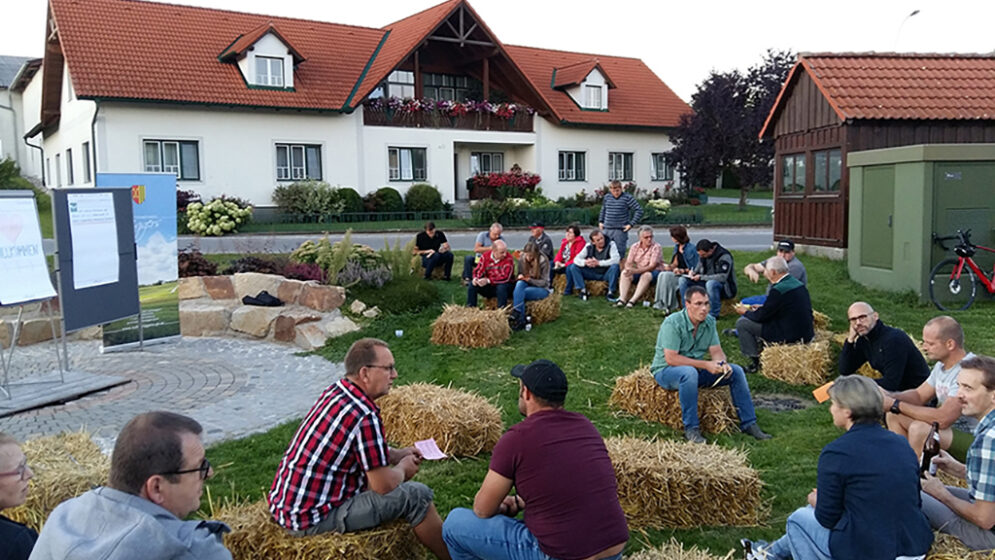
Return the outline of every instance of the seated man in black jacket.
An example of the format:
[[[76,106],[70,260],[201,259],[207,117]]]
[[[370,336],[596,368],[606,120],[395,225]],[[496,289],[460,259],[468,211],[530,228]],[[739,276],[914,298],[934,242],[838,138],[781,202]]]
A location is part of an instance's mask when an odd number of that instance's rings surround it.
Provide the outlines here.
[[[759,368],[759,356],[761,349],[761,342],[772,343],[782,343],[809,342],[814,337],[812,308],[809,294],[804,284],[789,274],[789,268],[785,259],[779,256],[767,259],[763,274],[772,283],[765,304],[758,306],[737,306],[736,310],[741,315],[736,324],[741,352],[752,360],[746,369],[747,373],[755,373]]]
[[[839,375],[849,375],[855,373],[865,362],[882,374],[882,378],[875,381],[886,391],[902,391],[915,388],[922,384],[929,376],[929,368],[923,356],[911,338],[901,330],[884,324],[870,305],[865,302],[856,302],[848,308],[849,333],[839,356]]]

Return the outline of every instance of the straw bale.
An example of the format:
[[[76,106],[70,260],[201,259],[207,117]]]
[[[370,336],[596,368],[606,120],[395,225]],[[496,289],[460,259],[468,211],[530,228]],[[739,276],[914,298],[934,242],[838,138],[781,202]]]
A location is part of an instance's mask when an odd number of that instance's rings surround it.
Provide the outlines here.
[[[672,537],[670,541],[657,548],[643,550],[627,557],[627,560],[733,560],[735,551],[730,551],[726,555],[721,557],[713,555],[706,549],[702,550],[695,546],[685,549],[683,544]]]
[[[824,342],[827,344],[827,348],[834,340],[834,333],[829,330],[815,330],[812,342]]]
[[[585,280],[585,288],[592,297],[601,297],[607,294],[608,283],[604,281],[594,280]],[[561,294],[565,293],[566,279],[565,274],[558,274],[554,276],[552,285],[554,292]]]
[[[748,465],[745,451],[706,444],[698,444],[668,440],[650,441],[632,437],[606,438],[606,445],[616,473],[619,500],[631,528],[645,527],[660,528],[686,528],[702,526],[756,526],[768,515],[768,508],[761,499],[763,483],[758,472]]]
[[[449,345],[478,348],[499,346],[510,337],[510,327],[508,323],[508,309],[484,310],[449,304],[444,306],[443,313],[433,322],[431,342],[438,345]]]
[[[231,553],[234,560],[303,560],[332,558],[346,560],[399,560],[422,559],[426,556],[423,549],[408,524],[402,520],[389,523],[377,528],[353,533],[328,533],[306,537],[294,537],[272,520],[265,499],[254,503],[224,507],[217,512],[215,518],[229,525],[233,531],[224,536],[224,543]]]
[[[406,447],[417,441],[434,438],[442,451],[449,455],[474,456],[482,452],[490,452],[504,431],[500,411],[491,403],[475,393],[423,383],[415,383],[394,388],[378,401],[387,440]]]
[[[825,330],[829,330],[831,323],[831,318],[827,315],[816,310],[813,310],[813,326],[816,331]]]
[[[661,423],[679,431],[684,429],[677,390],[665,390],[657,384],[648,367],[643,367],[629,375],[616,378],[610,402],[615,407],[648,421]],[[698,407],[701,431],[708,433],[734,433],[738,431],[739,421],[727,387],[698,388]]]
[[[929,552],[926,557],[926,560],[995,560],[995,550],[979,551],[971,551],[965,546],[954,536],[947,534],[934,532],[935,540]]]
[[[60,503],[106,483],[111,463],[86,431],[79,431],[29,440],[21,446],[34,475],[26,502],[21,506],[3,511],[6,517],[40,531],[49,514]]]
[[[526,313],[531,316],[533,324],[537,325],[553,321],[560,317],[561,311],[561,302],[562,296],[555,292],[540,300],[527,301],[526,306]]]
[[[422,264],[421,256],[416,255],[412,257],[411,266],[412,274],[417,277],[424,277],[424,268]],[[433,279],[440,279],[444,278],[445,272],[444,267],[438,266],[433,269],[432,276]]]
[[[831,369],[831,363],[828,342],[813,342],[812,343],[776,344],[766,344],[761,354],[761,374],[765,377],[786,382],[793,385],[819,385],[824,384]]]

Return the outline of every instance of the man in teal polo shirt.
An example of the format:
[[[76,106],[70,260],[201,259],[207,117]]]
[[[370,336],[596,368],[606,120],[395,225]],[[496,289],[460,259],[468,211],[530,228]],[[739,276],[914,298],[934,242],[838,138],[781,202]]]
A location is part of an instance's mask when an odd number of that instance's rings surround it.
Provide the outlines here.
[[[685,295],[685,309],[681,312],[672,314],[663,321],[658,334],[655,354],[651,369],[658,384],[665,389],[678,391],[686,440],[696,443],[706,443],[699,430],[698,405],[698,387],[729,386],[732,400],[740,420],[741,430],[759,440],[771,439],[770,435],[762,431],[757,424],[751,395],[743,369],[737,365],[727,363],[725,354],[720,345],[715,320],[709,313],[709,297],[705,289],[699,286],[690,286]]]

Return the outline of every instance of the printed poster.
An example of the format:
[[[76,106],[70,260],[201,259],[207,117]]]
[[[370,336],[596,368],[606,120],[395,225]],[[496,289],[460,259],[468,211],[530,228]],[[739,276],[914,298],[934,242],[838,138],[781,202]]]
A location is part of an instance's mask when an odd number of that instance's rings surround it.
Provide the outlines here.
[[[75,291],[97,286],[116,283],[119,277],[119,257],[113,197],[111,193],[76,193],[67,195],[70,234],[73,257],[73,278]]]
[[[131,193],[134,221],[139,291],[141,310],[139,315],[103,325],[103,348],[134,344],[139,342],[139,320],[142,328],[141,339],[146,342],[180,336],[178,285],[176,207],[176,176],[172,174],[131,174],[97,173],[96,186],[106,188],[128,188]]]
[[[0,276],[0,305],[11,305],[54,297],[56,293],[52,283],[43,249],[38,213],[33,195],[29,193],[22,197],[0,197],[0,268],[3,272]]]

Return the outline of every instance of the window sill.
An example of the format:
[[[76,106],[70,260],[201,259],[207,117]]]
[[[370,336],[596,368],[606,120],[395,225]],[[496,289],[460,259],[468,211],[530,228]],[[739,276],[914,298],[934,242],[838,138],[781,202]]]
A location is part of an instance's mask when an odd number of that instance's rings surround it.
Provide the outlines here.
[[[581,179],[559,179],[558,182],[575,183],[579,182],[584,183],[582,182],[587,182],[587,180],[583,178],[579,178]]]

